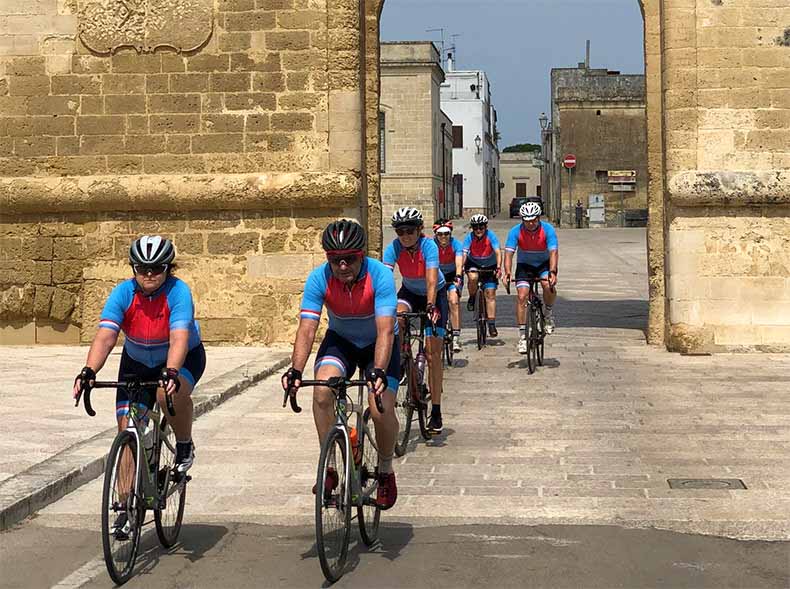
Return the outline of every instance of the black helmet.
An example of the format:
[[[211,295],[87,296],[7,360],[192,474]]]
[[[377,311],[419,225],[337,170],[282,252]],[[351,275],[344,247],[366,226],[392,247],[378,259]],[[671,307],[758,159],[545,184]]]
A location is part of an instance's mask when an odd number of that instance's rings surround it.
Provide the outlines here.
[[[156,235],[152,236],[145,235],[132,242],[129,252],[129,262],[133,265],[138,265],[153,266],[163,264],[171,264],[175,257],[175,249],[171,240]]]
[[[366,239],[365,232],[361,225],[355,221],[343,219],[329,224],[324,231],[322,237],[322,246],[325,251],[352,250],[360,250],[364,251],[366,246]]]

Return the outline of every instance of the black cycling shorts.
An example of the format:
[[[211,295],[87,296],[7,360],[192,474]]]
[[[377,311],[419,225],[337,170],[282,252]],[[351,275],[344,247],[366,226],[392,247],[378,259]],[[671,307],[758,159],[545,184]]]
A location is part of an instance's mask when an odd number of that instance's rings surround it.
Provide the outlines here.
[[[165,368],[164,364],[154,367],[149,367],[132,359],[124,347],[122,354],[118,374],[118,381],[124,381],[127,375],[134,375],[142,381],[154,381],[159,379],[161,371]],[[205,369],[206,361],[205,350],[202,343],[188,352],[183,366],[179,371],[180,375],[195,386],[202,376]],[[121,418],[129,413],[129,402],[128,391],[124,388],[118,388],[116,394],[116,417]],[[151,409],[156,401],[156,387],[144,390],[144,396],[140,403]]]
[[[358,369],[366,370],[374,367],[375,355],[375,343],[364,348],[359,348],[330,329],[326,334],[316,354],[314,369],[316,375],[320,366],[327,365],[332,365],[339,368],[343,377],[353,379],[354,375]],[[387,388],[392,394],[397,394],[400,372],[400,351],[397,344],[397,339],[394,337],[390,361],[386,369],[387,379]]]
[[[547,279],[549,275],[549,263],[546,262],[538,266],[533,266],[528,264],[522,263],[517,264],[515,280],[516,279],[516,288],[529,288],[529,282],[527,279],[530,277],[537,277],[541,280]]]
[[[425,332],[426,336],[443,338],[446,333],[446,327],[449,316],[449,307],[446,288],[437,289],[436,300],[436,306],[440,313],[440,318],[436,326],[435,334],[432,327],[428,325]],[[402,303],[408,307],[408,312],[417,313],[426,311],[427,303],[427,296],[416,294],[402,286],[398,293],[398,304]]]

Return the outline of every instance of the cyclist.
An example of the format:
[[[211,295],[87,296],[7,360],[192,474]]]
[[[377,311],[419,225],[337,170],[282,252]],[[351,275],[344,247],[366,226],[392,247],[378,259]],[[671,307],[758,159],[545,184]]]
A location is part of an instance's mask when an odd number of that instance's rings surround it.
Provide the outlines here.
[[[478,288],[480,272],[487,272],[490,277],[483,284],[485,295],[488,318],[488,329],[490,337],[498,337],[498,332],[496,326],[496,291],[501,273],[502,253],[499,241],[496,235],[488,229],[488,218],[482,214],[471,216],[470,223],[471,232],[466,236],[463,246],[464,257],[463,261],[464,269],[469,277],[467,311],[473,311]]]
[[[187,284],[173,275],[175,250],[171,241],[160,236],[144,236],[133,241],[129,251],[129,260],[134,276],[116,286],[110,294],[102,311],[98,329],[89,350],[85,366],[74,381],[73,394],[75,398],[83,388],[90,388],[114,347],[121,330],[126,334],[118,374],[118,381],[133,373],[143,381],[159,380],[160,388],[147,391],[145,406],[150,409],[156,399],[172,426],[176,437],[176,470],[183,474],[191,468],[194,460],[194,447],[191,436],[193,409],[191,393],[204,372],[206,358],[194,312],[193,298]],[[119,431],[126,429],[130,403],[127,390],[119,387],[116,394],[116,416]],[[122,511],[113,526],[119,539],[128,532],[127,512]],[[176,415],[170,415],[167,410],[165,395],[171,396]]]
[[[448,314],[447,292],[444,275],[439,271],[439,250],[434,240],[426,238],[423,234],[424,222],[422,213],[415,208],[403,207],[393,214],[391,221],[398,237],[385,249],[383,263],[391,269],[398,265],[403,280],[398,295],[398,312],[427,312],[431,323],[426,329],[426,347],[432,405],[428,429],[434,435],[441,433],[443,426],[441,407],[443,371],[441,355]]]
[[[539,220],[542,213],[541,205],[537,202],[527,202],[521,206],[519,213],[523,221],[512,228],[509,232],[505,250],[505,278],[510,281],[514,253],[517,251],[516,283],[518,295],[516,311],[520,334],[517,352],[524,354],[528,352],[527,339],[527,319],[525,306],[529,291],[529,283],[525,278],[530,275],[539,277],[545,306],[546,333],[551,334],[555,327],[553,315],[553,306],[557,296],[556,290],[558,262],[558,242],[555,229],[550,223]]]
[[[352,378],[357,368],[363,368],[370,388],[368,398],[379,450],[379,483],[376,502],[384,511],[394,506],[397,498],[396,477],[391,467],[398,428],[395,403],[400,365],[400,352],[395,343],[397,301],[393,276],[380,262],[365,255],[366,239],[364,229],[356,222],[344,219],[329,224],[322,234],[322,246],[326,253],[327,262],[313,270],[306,281],[291,366],[281,379],[284,390],[295,390],[301,385],[303,371],[315,340],[323,307],[327,308],[329,319],[328,330],[316,354],[314,369],[316,380],[324,380],[339,376]],[[314,387],[313,413],[320,444],[334,425],[334,396],[328,387]],[[340,481],[336,472],[329,470],[333,475],[327,484],[334,490]],[[374,395],[380,397],[385,410],[382,415],[377,409]]]
[[[453,331],[453,352],[461,352],[460,336],[461,332],[460,310],[459,301],[463,286],[463,248],[461,243],[452,236],[453,224],[451,220],[439,219],[433,225],[435,240],[439,249],[440,270],[443,274],[447,285],[447,294],[450,318]]]

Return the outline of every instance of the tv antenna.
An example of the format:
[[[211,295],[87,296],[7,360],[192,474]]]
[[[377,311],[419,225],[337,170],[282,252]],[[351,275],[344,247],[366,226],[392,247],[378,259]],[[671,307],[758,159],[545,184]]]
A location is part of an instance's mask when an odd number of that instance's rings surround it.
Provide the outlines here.
[[[431,33],[440,32],[441,38],[440,57],[442,68],[444,68],[445,52],[445,32],[444,34],[445,29],[443,27],[439,28],[426,29],[426,32]]]
[[[453,58],[457,68],[458,61],[457,50],[457,46],[456,39],[463,34],[451,34],[451,46],[447,49],[448,53],[452,51]]]

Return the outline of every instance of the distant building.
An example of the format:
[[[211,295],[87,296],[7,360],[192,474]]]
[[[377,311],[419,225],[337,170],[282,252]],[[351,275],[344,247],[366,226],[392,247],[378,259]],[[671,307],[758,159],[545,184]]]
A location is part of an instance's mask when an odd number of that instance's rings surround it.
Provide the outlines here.
[[[500,206],[503,214],[507,214],[510,202],[515,197],[542,196],[541,181],[540,154],[535,152],[524,152],[520,153],[501,153],[500,158],[500,172],[502,184]]]
[[[499,152],[497,143],[496,112],[491,101],[491,87],[485,72],[478,70],[454,71],[452,55],[448,59],[446,80],[441,87],[441,108],[453,120],[454,174],[457,188],[460,192],[464,218],[476,213],[482,213],[492,216],[500,211],[499,179]]]
[[[563,225],[573,221],[573,208],[578,198],[589,211],[591,226],[598,225],[616,226],[644,224],[647,218],[647,162],[645,88],[645,76],[625,74],[605,69],[591,69],[583,62],[576,68],[556,68],[551,70],[551,92],[552,104],[551,131],[544,133],[544,145],[549,142],[547,170],[550,175],[552,209],[555,213],[561,208]],[[576,155],[577,164],[573,171],[570,187],[568,170],[561,166],[565,154]]]
[[[461,206],[453,189],[452,123],[440,107],[440,86],[445,78],[438,49],[430,42],[394,42],[381,44],[381,93],[379,118],[382,214],[384,223],[388,223],[393,212],[402,206],[413,206],[421,209],[429,224],[437,217],[458,214]]]

